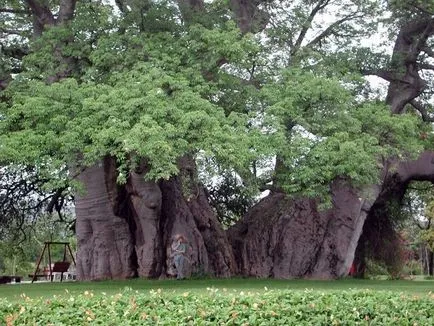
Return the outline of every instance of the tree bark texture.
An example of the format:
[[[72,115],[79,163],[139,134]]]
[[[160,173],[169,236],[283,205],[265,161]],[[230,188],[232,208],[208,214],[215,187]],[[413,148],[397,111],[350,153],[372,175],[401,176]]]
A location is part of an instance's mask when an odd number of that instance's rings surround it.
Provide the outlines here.
[[[433,251],[429,250],[428,251],[427,257],[428,263],[428,272],[429,276],[433,276],[434,274],[434,255]]]
[[[398,114],[403,112],[406,104],[410,103],[414,99],[420,95],[425,89],[427,84],[422,78],[419,73],[421,66],[418,61],[420,53],[426,45],[426,42],[429,36],[433,35],[434,31],[434,19],[429,17],[413,20],[407,23],[401,28],[396,40],[394,46],[392,59],[390,63],[390,69],[387,73],[388,77],[389,85],[386,101],[390,106],[393,113]]]
[[[135,276],[134,261],[134,247],[127,220],[114,212],[113,205],[119,194],[113,181],[113,162],[107,159],[82,171],[77,178],[85,188],[84,193],[76,196],[76,229],[78,250],[77,255],[77,277],[81,280],[93,280],[117,278],[127,278]]]
[[[76,206],[78,247],[77,260],[77,272],[79,280],[90,280],[116,278],[121,279],[138,276],[143,277],[164,277],[173,262],[170,256],[170,247],[175,234],[182,234],[187,238],[190,249],[187,254],[191,267],[191,272],[198,274],[205,274],[222,277],[228,277],[236,274],[236,264],[228,240],[208,202],[203,189],[195,180],[196,172],[194,162],[188,158],[181,159],[179,164],[181,172],[179,176],[158,183],[145,181],[146,168],[145,164],[129,175],[126,185],[116,185],[117,175],[115,161],[111,158],[106,158],[100,164],[87,168],[79,174],[78,179],[85,187],[85,193],[76,197]]]
[[[370,198],[375,198],[379,190],[374,186],[370,188],[370,197],[363,198],[343,181],[337,181],[332,185],[333,207],[323,211],[319,209],[316,201],[304,198],[292,199],[281,193],[273,193],[264,199],[253,208],[238,225],[229,230],[230,237],[241,273],[245,276],[285,278],[308,277],[324,279],[335,278],[347,274],[353,261],[355,249],[368,212],[373,202]]]
[[[346,276],[354,259],[356,248],[366,220],[369,215],[375,221],[375,212],[380,211],[390,197],[401,199],[410,180],[434,180],[434,152],[423,152],[417,160],[399,163],[385,175],[384,182],[367,188],[363,191],[357,191],[343,182],[334,182],[331,188],[332,194],[332,208],[324,211],[318,209],[317,201],[304,198],[292,199],[281,193],[272,193],[260,202],[235,226],[228,231],[240,272],[244,276],[286,278],[306,277],[313,278],[328,279]],[[397,240],[391,226],[381,231],[377,227],[373,228],[378,236],[388,239]],[[365,237],[371,237],[364,231]],[[390,262],[394,259],[391,255]]]
[[[267,13],[259,8],[262,3],[267,1],[259,0],[230,0],[230,4],[231,8],[235,15],[238,25],[240,29],[243,33],[252,32],[257,32],[263,29],[268,22],[269,18]]]

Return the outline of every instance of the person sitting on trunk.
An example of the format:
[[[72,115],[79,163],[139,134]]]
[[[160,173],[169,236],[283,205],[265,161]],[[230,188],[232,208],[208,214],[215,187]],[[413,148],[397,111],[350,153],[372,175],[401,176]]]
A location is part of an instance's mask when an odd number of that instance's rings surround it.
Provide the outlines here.
[[[186,276],[186,269],[188,261],[187,254],[188,244],[186,238],[180,234],[175,235],[175,236],[171,246],[171,256],[173,259],[176,271],[177,279],[184,279]]]

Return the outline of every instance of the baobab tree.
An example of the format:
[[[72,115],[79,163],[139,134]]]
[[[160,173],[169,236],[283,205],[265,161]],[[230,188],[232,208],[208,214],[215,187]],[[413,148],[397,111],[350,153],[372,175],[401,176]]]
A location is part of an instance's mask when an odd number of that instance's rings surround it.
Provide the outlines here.
[[[157,277],[165,274],[170,262],[167,252],[173,234],[182,233],[190,240],[193,269],[218,276],[245,275],[265,277],[310,277],[333,278],[344,275],[352,261],[367,216],[383,201],[414,179],[430,180],[432,173],[432,153],[425,150],[430,138],[430,108],[418,101],[428,88],[421,72],[429,69],[431,22],[429,5],[386,8],[395,13],[393,26],[399,26],[392,57],[379,57],[354,43],[372,33],[381,17],[382,4],[375,1],[313,1],[287,2],[234,0],[229,2],[177,1],[116,2],[117,10],[97,2],[78,3],[68,0],[56,3],[28,0],[22,2],[4,1],[0,9],[2,15],[1,132],[0,162],[4,165],[31,166],[47,178],[47,189],[54,189],[67,180],[75,192],[78,277],[82,279]],[[198,177],[198,168],[208,171],[216,169],[235,171],[246,186],[270,190],[270,194],[256,205],[227,232],[221,226]],[[390,84],[386,99],[368,97],[362,74],[378,75]],[[332,14],[333,22],[320,21],[327,14]],[[274,157],[276,166],[267,169]],[[256,173],[261,164],[265,173]]]

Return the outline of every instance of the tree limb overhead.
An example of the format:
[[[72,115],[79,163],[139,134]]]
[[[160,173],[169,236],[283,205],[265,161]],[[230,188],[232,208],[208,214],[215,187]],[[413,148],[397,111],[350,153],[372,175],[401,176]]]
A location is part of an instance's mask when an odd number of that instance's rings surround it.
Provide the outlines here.
[[[419,102],[415,100],[413,100],[409,103],[421,114],[422,118],[422,120],[426,122],[434,122],[434,117],[430,116],[427,110],[422,103]]]

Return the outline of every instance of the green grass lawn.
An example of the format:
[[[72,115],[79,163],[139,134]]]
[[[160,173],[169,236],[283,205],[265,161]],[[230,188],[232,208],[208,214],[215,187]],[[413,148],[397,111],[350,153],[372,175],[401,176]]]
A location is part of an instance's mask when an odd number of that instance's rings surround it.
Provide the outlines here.
[[[131,288],[140,292],[147,292],[153,289],[160,289],[165,292],[174,292],[180,293],[187,292],[206,293],[208,288],[232,291],[264,291],[265,288],[287,290],[285,289],[300,290],[311,289],[326,292],[353,289],[371,289],[377,291],[388,291],[401,292],[419,295],[427,294],[431,291],[434,292],[434,280],[415,280],[411,281],[401,280],[392,281],[388,280],[360,280],[348,279],[332,281],[292,280],[254,279],[208,279],[175,281],[177,280],[155,280],[135,279],[133,280],[117,281],[46,283],[22,284],[0,285],[0,298],[5,298],[12,301],[16,300],[20,300],[20,295],[23,293],[30,297],[51,297],[54,295],[63,295],[67,291],[70,293],[82,293],[86,291],[91,291],[96,295],[103,293],[112,294],[119,292],[126,288]]]

